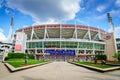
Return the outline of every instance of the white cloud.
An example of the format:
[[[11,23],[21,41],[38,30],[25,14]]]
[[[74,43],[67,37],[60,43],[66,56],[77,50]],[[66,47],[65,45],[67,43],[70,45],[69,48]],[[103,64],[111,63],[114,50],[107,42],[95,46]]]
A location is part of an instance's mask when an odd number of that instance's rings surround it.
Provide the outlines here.
[[[2,0],[0,0],[0,9],[2,6]]]
[[[119,14],[120,14],[120,10],[114,10],[110,11],[111,15],[118,17],[120,17]]]
[[[120,6],[120,0],[116,0],[116,5],[119,6]]]
[[[115,28],[115,33],[117,38],[120,38],[120,26]]]
[[[102,20],[106,19],[107,15],[106,17],[106,13],[98,16],[93,17],[98,20]]]
[[[120,38],[120,25],[119,27],[115,27],[115,36],[118,38]],[[112,30],[111,27],[108,31],[109,32],[113,31]]]
[[[7,39],[3,33],[4,32],[3,29],[0,28],[0,41],[6,41]]]
[[[53,24],[51,23],[57,24],[61,22],[59,21],[56,20],[56,21],[52,19],[48,19],[47,21],[43,22],[35,20],[35,23],[32,25],[44,24]]]
[[[119,13],[120,15],[120,10],[112,10],[109,12],[112,17],[115,18],[120,18]],[[95,18],[95,19],[100,20],[105,20],[107,17],[107,13],[105,13],[96,17]]]
[[[5,9],[5,13],[8,14],[11,12],[7,9]]]
[[[36,23],[40,22],[41,23],[46,22],[44,23],[48,22],[46,23],[51,22],[57,22],[61,20],[65,21],[68,20],[74,19],[76,14],[80,9],[79,2],[80,4],[81,0],[7,0],[7,3],[8,7],[13,8],[11,9],[16,9],[25,14],[27,14],[31,16],[32,16],[32,17]]]
[[[75,19],[77,25],[79,23],[83,25],[89,24],[86,22],[88,21],[84,21],[79,19]]]
[[[105,10],[106,6],[102,5],[100,6],[98,6],[96,10],[100,12],[103,12],[101,11]]]
[[[13,12],[15,11],[9,8],[6,8],[5,11],[5,13],[11,16],[14,16],[15,13]]]

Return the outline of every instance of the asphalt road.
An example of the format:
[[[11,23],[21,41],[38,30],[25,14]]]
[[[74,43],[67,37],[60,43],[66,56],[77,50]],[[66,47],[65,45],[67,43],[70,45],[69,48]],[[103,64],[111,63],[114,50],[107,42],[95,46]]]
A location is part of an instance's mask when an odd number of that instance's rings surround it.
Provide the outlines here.
[[[44,65],[28,69],[12,73],[10,73],[10,72],[6,70],[7,71],[4,71],[7,68],[3,67],[4,69],[2,71],[3,71],[5,72],[1,72],[1,70],[1,66],[0,68],[0,80],[120,80],[120,70],[104,73],[101,73],[89,70],[85,68],[77,66],[74,65],[66,62],[54,62]],[[1,77],[1,74],[2,73],[5,73],[3,74],[2,75]],[[0,64],[1,65],[1,62]]]

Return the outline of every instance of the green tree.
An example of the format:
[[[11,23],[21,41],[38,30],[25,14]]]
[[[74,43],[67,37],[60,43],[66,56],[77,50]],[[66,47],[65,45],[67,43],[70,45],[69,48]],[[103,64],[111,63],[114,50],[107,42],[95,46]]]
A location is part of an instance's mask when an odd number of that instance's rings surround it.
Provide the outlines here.
[[[107,56],[104,54],[98,54],[94,56],[97,58],[95,59],[100,60],[107,60]]]
[[[115,53],[113,57],[117,59],[118,59],[119,63],[120,61],[120,53]]]
[[[95,57],[95,65],[97,62],[97,60],[101,60],[101,64],[105,64],[107,59],[107,56],[104,54],[96,54]]]
[[[25,54],[23,53],[9,53],[7,57],[4,59],[6,60],[10,59],[15,58],[25,59],[26,55],[26,52]],[[34,55],[32,54],[27,54],[27,57],[30,59],[34,59]]]

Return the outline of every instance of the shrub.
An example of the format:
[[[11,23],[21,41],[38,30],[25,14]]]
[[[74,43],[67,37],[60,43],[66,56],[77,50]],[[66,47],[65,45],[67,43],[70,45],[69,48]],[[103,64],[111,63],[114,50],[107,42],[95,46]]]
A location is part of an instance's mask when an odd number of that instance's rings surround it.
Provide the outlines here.
[[[119,63],[120,61],[120,53],[115,53],[113,57],[118,59]]]
[[[7,60],[13,58],[20,58],[25,59],[25,57],[27,54],[29,59],[34,59],[34,55],[33,54],[29,54],[19,53],[9,53],[7,57],[4,59]]]
[[[100,60],[107,60],[107,56],[104,54],[98,54],[94,56],[97,58],[95,59]]]
[[[104,54],[98,54],[96,55],[95,56],[95,65],[97,62],[97,60],[101,60],[101,64],[106,64],[106,61],[104,60],[107,60],[107,56]]]
[[[25,56],[25,54],[23,53],[10,53],[9,52],[8,57],[13,58],[24,58]]]
[[[107,60],[107,56],[104,54],[102,58],[102,60]]]
[[[34,55],[32,54],[27,54],[29,59],[34,59]]]
[[[7,56],[6,58],[5,56],[5,60],[7,60],[11,58]]]

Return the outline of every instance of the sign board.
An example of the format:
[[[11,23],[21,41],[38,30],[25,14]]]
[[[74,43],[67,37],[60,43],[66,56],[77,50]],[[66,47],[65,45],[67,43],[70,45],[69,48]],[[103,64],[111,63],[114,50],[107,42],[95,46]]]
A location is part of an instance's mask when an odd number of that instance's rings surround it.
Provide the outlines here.
[[[26,37],[25,33],[21,32],[17,32],[16,35],[15,50],[13,51],[18,52],[24,52],[25,51],[26,41]]]

